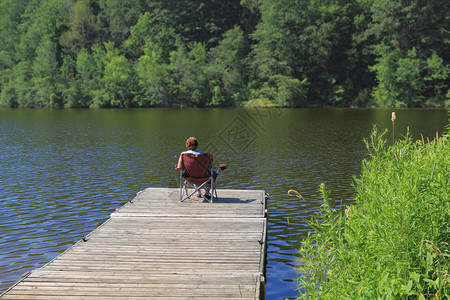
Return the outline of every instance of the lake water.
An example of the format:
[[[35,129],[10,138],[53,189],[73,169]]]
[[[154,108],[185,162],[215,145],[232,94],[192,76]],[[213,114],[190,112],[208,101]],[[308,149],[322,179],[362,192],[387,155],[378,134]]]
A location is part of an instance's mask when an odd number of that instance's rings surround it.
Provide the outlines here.
[[[268,202],[269,219],[268,230],[267,299],[295,298],[298,294],[295,279],[301,275],[297,252],[301,238],[308,232],[307,221],[320,204],[319,185],[324,182],[331,191],[337,205],[352,203],[354,196],[352,185],[353,177],[360,173],[361,160],[366,154],[363,138],[367,137],[375,124],[380,130],[392,129],[391,112],[396,110],[395,137],[403,136],[409,127],[413,137],[434,137],[437,131],[441,134],[448,123],[447,110],[437,109],[412,110],[368,109],[190,109],[72,110],[0,109],[0,292],[19,280],[22,274],[42,266],[106,220],[110,213],[134,197],[137,192],[148,187],[177,187],[177,178],[173,167],[176,161],[170,150],[177,154],[183,150],[186,137],[196,136],[200,144],[199,149],[214,153],[216,163],[229,163],[229,169],[223,172],[218,182],[218,188],[253,189],[265,189],[271,196]],[[297,189],[306,200],[301,201],[288,195],[288,189]],[[392,130],[386,136],[392,141]]]

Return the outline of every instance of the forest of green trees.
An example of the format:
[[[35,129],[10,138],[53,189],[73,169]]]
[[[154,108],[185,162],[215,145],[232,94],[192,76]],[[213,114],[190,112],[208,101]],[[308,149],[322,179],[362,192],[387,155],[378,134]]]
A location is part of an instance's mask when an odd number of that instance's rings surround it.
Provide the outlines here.
[[[385,106],[408,107],[450,107],[450,0],[167,0],[0,0],[0,105],[12,107],[184,107],[239,106],[258,104],[292,107],[315,106]]]

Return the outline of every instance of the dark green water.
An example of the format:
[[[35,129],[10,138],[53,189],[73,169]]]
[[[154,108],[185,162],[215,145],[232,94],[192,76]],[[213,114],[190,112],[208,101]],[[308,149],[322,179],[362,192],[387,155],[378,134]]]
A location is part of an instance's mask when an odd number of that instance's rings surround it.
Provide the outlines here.
[[[323,182],[329,187],[336,202],[345,204],[353,201],[352,177],[360,174],[360,160],[366,156],[363,138],[367,137],[375,124],[381,129],[392,129],[391,109],[196,109],[97,110],[54,110],[0,109],[0,292],[20,279],[21,275],[45,264],[107,219],[110,213],[132,198],[139,191],[147,187],[176,187],[175,158],[166,148],[176,153],[183,151],[186,137],[197,136],[201,149],[213,152],[216,162],[227,162],[230,168],[220,176],[218,188],[265,189],[271,196],[268,205],[269,210],[267,284],[266,289],[267,299],[295,298],[298,294],[294,279],[300,275],[297,251],[300,240],[308,230],[306,222],[319,205],[318,187]],[[414,138],[435,136],[437,130],[441,134],[448,121],[447,110],[396,110],[395,138],[406,133],[408,125]],[[297,189],[307,201],[301,201],[286,194],[289,189]],[[392,131],[387,138],[392,139]]]

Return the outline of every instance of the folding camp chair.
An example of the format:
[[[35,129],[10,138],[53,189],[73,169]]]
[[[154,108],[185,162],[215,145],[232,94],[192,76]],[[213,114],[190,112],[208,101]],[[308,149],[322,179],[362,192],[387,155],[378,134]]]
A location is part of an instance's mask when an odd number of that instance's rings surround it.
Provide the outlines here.
[[[180,173],[180,201],[182,202],[191,197],[196,192],[200,193],[200,189],[210,184],[210,197],[209,202],[213,203],[213,198],[217,198],[217,192],[215,186],[215,182],[219,172],[227,168],[226,164],[221,165],[215,169],[212,168],[213,158],[212,154],[206,153],[198,154],[186,153],[182,153],[182,169]],[[189,185],[193,188],[192,192],[189,192]]]

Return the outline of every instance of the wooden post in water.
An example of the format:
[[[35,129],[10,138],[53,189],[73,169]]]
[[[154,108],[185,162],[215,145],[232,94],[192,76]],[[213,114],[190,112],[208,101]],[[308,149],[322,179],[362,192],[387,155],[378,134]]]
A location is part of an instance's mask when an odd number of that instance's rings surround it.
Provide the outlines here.
[[[137,194],[135,198],[112,214],[110,218],[87,236],[46,265],[29,273],[13,286],[1,295],[0,299],[102,299],[137,298],[151,299],[155,298],[180,299],[264,299],[265,270],[267,239],[266,198],[263,190],[218,190],[219,199],[213,204],[201,202],[204,199],[193,197],[184,202],[179,201],[179,189],[165,188],[149,188]]]

